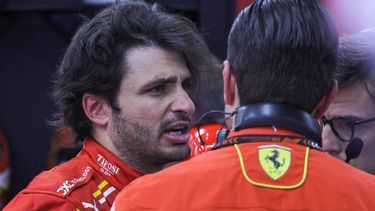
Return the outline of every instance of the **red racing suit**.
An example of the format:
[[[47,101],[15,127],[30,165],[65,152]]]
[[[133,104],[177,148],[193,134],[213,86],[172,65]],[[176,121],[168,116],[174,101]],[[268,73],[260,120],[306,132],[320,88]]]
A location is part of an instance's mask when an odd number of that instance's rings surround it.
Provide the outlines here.
[[[301,135],[292,131],[276,128],[250,128],[235,132],[231,132],[220,148],[204,153],[189,160],[175,165],[154,174],[144,176],[131,183],[116,198],[112,210],[117,211],[163,210],[190,211],[194,210],[205,211],[225,211],[234,210],[238,211],[253,210],[354,210],[375,210],[375,177],[357,169],[342,161],[318,150],[318,146]]]
[[[75,158],[48,171],[42,172],[32,180],[30,184],[15,197],[4,209],[4,211],[45,210],[72,210],[76,211],[81,210],[109,210],[113,202],[115,197],[121,189],[135,179],[141,176],[141,174],[128,166],[122,161],[94,140],[86,140],[82,150]]]

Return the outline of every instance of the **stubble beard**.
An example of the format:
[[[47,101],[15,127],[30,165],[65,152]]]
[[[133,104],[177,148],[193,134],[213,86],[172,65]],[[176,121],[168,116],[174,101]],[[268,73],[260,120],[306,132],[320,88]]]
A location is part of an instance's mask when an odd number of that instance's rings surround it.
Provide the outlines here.
[[[170,147],[162,146],[160,140],[165,127],[173,121],[162,121],[158,132],[153,132],[152,127],[147,125],[136,122],[132,122],[121,116],[121,112],[113,113],[113,123],[112,140],[114,145],[120,154],[120,157],[125,163],[143,173],[152,173],[160,170],[167,164],[185,159],[190,153],[189,147],[177,146],[175,148],[171,146]]]

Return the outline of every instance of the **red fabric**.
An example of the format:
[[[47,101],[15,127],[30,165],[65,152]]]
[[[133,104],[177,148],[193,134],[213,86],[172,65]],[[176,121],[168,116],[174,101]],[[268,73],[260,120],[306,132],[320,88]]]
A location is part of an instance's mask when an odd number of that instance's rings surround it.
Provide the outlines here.
[[[43,172],[34,178],[32,182],[13,199],[4,209],[4,211],[9,210],[82,210],[89,208],[96,210],[109,210],[116,196],[122,188],[141,175],[140,173],[129,167],[114,155],[99,144],[94,140],[86,140],[83,149],[75,158],[48,171]]]
[[[248,6],[255,1],[253,0],[237,0],[236,3],[236,14],[238,15],[242,10],[243,9]]]
[[[148,210],[177,210],[181,211],[194,210],[211,211],[238,210],[374,210],[375,206],[374,196],[375,184],[375,177],[352,167],[345,163],[320,151],[311,149],[309,154],[306,179],[301,186],[289,190],[255,186],[246,180],[241,169],[240,162],[235,147],[232,145],[208,152],[154,174],[145,176],[138,179],[124,189],[116,198],[113,211]],[[253,142],[238,145],[242,153],[247,175],[256,182],[274,185],[291,185],[298,184],[302,177],[306,150],[305,146],[293,143]],[[260,164],[259,149],[269,145],[276,145],[290,149],[291,155],[290,165],[286,173],[278,179],[274,180],[265,173]]]
[[[0,211],[5,205],[5,201],[6,201],[9,188],[11,171],[9,165],[9,151],[7,141],[5,136],[2,131],[1,129],[0,132]]]
[[[200,154],[211,150],[214,145],[216,141],[217,136],[217,132],[221,129],[225,129],[225,128],[222,124],[214,123],[210,123],[212,124],[208,124],[200,126],[200,134],[199,138],[198,128],[194,127],[190,129],[190,134],[189,145],[191,149],[191,157],[193,157]],[[204,141],[204,145],[203,146],[200,140],[200,138],[201,137]]]

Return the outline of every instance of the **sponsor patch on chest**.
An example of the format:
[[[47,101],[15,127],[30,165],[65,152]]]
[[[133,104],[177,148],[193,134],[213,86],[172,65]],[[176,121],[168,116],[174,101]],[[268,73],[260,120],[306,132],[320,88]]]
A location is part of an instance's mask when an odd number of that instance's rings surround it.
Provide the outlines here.
[[[101,154],[97,154],[97,162],[100,167],[100,170],[103,174],[107,176],[111,176],[119,173],[119,167],[109,161],[103,156]]]
[[[66,196],[75,188],[86,183],[86,182],[90,180],[91,175],[93,174],[93,170],[92,167],[88,166],[83,170],[83,171],[81,175],[78,177],[66,180],[62,183],[60,187],[57,188],[56,192],[62,195],[62,196]]]

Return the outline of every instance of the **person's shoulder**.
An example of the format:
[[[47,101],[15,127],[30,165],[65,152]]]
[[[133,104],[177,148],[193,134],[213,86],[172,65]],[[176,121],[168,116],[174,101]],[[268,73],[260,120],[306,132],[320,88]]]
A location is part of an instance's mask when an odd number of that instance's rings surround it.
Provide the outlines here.
[[[375,189],[375,175],[370,174],[364,171],[354,167],[346,163],[343,164],[345,164],[343,168],[344,169],[345,167],[345,172],[349,172],[345,175],[347,179],[347,180],[351,180],[353,183],[354,184],[362,184],[364,188],[364,189],[368,189],[372,191]]]
[[[41,193],[52,195],[63,198],[67,197],[69,194],[79,187],[83,186],[90,181],[94,173],[93,167],[89,163],[77,157],[69,161],[53,168],[49,171],[45,171],[36,176],[30,183],[22,192],[26,194],[36,193],[43,194]]]
[[[324,187],[329,188],[338,195],[336,196],[341,196],[343,200],[343,198],[348,198],[350,202],[346,202],[353,207],[358,207],[358,210],[372,210],[375,206],[375,201],[373,200],[375,185],[375,176],[356,168],[345,162],[331,156],[326,162],[331,164],[331,169],[330,173],[325,174],[323,171],[321,176],[325,175],[331,182]],[[351,193],[348,197],[347,193]]]
[[[205,178],[210,176],[213,174],[221,174],[218,172],[223,172],[228,170],[230,163],[224,161],[229,158],[228,157],[224,149],[219,149],[221,150],[209,151],[194,157],[188,160],[182,161],[168,167],[158,172],[151,174],[145,175],[139,178],[138,178],[127,186],[126,189],[142,189],[142,191],[148,190],[152,192],[156,189],[162,189],[172,183],[182,185],[188,182],[198,182],[199,178],[201,177]],[[169,190],[170,190],[175,188],[171,186]]]
[[[48,210],[56,207],[75,208],[74,201],[69,199],[69,195],[80,187],[81,187],[88,183],[92,178],[94,174],[94,168],[82,159],[76,157],[65,163],[55,167],[50,170],[42,172],[33,179],[26,188],[21,191],[6,207],[9,210],[20,210],[25,208],[29,208],[41,210],[44,209]]]
[[[9,202],[4,208],[3,211],[26,210],[77,210],[77,207],[75,203],[69,200],[59,197],[45,193],[37,193],[29,194],[22,192],[18,193],[16,197]]]
[[[318,170],[322,176],[324,175],[329,176],[333,179],[336,178],[336,182],[339,181],[343,181],[343,182],[347,181],[354,185],[355,184],[365,187],[375,187],[375,176],[367,173],[361,170],[356,168],[345,162],[332,156],[322,152],[316,152],[314,156],[314,161],[318,161],[311,164],[311,168],[314,168]]]
[[[208,189],[205,188],[217,185],[216,179],[212,179],[228,171],[228,164],[220,162],[228,158],[226,149],[222,149],[215,151],[209,151],[196,156],[188,160],[180,162],[174,165],[168,167],[156,173],[145,175],[133,181],[118,194],[115,200],[115,206],[114,210],[121,210],[125,209],[134,210],[142,210],[146,209],[155,210],[186,210],[189,208],[184,206],[192,203],[188,201],[195,197],[187,196],[194,193],[197,187],[201,193]],[[183,194],[187,197],[173,198],[175,197]],[[192,190],[187,193],[186,190]]]

